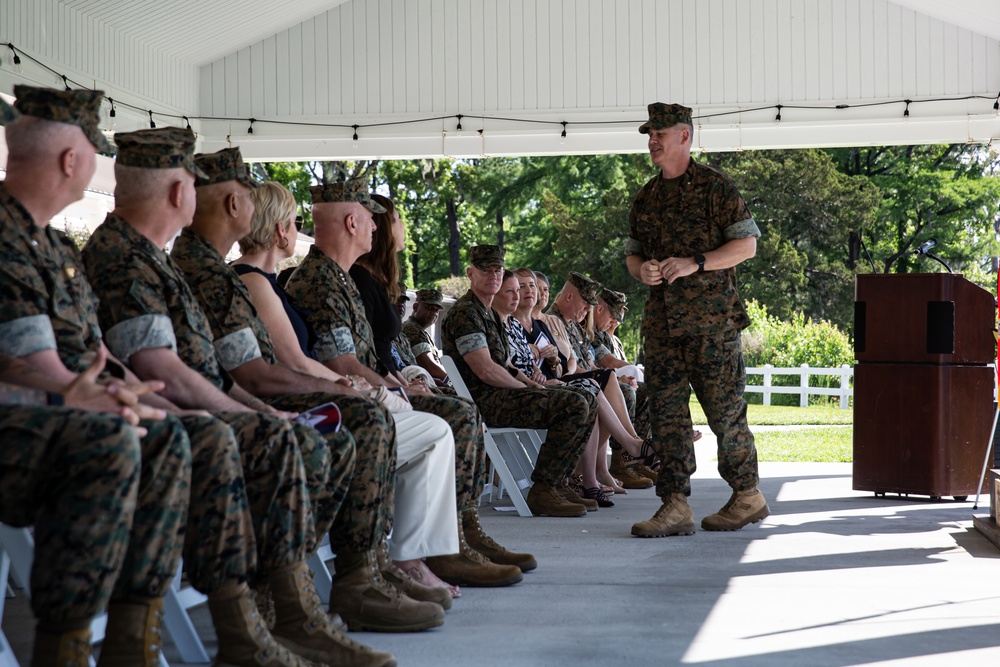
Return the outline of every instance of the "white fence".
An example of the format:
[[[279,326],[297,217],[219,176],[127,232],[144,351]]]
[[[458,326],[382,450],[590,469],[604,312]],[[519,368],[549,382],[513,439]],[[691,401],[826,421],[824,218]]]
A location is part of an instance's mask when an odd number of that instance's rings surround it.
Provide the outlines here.
[[[808,407],[809,395],[839,396],[841,409],[849,409],[849,399],[854,393],[851,383],[853,375],[853,367],[845,364],[838,368],[816,368],[805,365],[795,368],[777,368],[767,364],[762,367],[746,368],[747,375],[763,375],[763,385],[746,385],[745,392],[763,393],[763,405],[770,405],[772,394],[798,394],[800,398],[800,407]],[[818,375],[839,376],[840,387],[815,387],[809,385],[809,377]],[[799,375],[800,381],[798,386],[772,386],[772,378],[777,375]]]

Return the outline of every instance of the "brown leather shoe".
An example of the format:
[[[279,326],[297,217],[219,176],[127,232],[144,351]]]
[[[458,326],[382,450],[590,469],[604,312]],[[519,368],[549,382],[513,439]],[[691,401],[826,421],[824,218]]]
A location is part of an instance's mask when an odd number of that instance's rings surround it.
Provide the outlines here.
[[[568,483],[564,482],[557,490],[568,502],[583,505],[588,512],[597,511],[599,506],[597,501],[584,498],[577,493]]]
[[[682,493],[673,493],[663,499],[663,503],[651,519],[634,524],[630,534],[641,537],[662,537],[676,535],[690,535],[694,533],[694,526],[691,509],[687,502],[686,496]]]
[[[559,493],[557,488],[541,482],[537,482],[532,485],[526,498],[526,503],[534,515],[556,517],[578,517],[587,515],[587,509],[584,505],[568,501]]]
[[[653,480],[639,474],[630,467],[626,466],[623,460],[623,450],[613,450],[609,470],[610,474],[616,478],[621,480],[622,486],[626,489],[644,489],[652,487],[655,484]]]
[[[750,523],[756,523],[769,515],[769,509],[763,494],[756,488],[743,491],[734,491],[726,505],[715,514],[702,518],[702,529],[716,531],[731,531],[740,529]]]
[[[471,547],[466,540],[460,518],[458,526],[459,545],[460,550],[458,554],[425,558],[426,565],[437,577],[452,585],[474,587],[499,587],[508,586],[522,581],[523,577],[521,570],[515,565],[505,565],[494,563]]]
[[[506,549],[487,534],[482,527],[477,509],[473,508],[462,513],[462,526],[465,539],[469,546],[496,564],[517,566],[521,571],[525,572],[536,569],[538,563],[532,554],[512,552]]]
[[[422,630],[443,625],[445,618],[444,610],[437,603],[417,601],[399,592],[384,579],[379,571],[376,556],[373,552],[338,552],[335,557],[335,574],[332,583],[330,597],[330,613],[339,613],[352,631],[368,630],[378,632],[408,632]]]
[[[376,553],[379,569],[384,579],[400,592],[415,600],[436,603],[446,610],[452,608],[452,595],[447,588],[427,586],[414,580],[411,576],[402,570],[391,560],[386,543],[382,541],[376,547]]]

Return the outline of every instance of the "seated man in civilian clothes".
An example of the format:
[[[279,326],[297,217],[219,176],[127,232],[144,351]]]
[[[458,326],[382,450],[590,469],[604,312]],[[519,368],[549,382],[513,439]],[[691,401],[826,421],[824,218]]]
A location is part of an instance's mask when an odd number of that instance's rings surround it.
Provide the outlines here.
[[[317,535],[329,530],[354,464],[354,444],[348,432],[332,449],[315,429],[293,423],[243,390],[220,368],[209,324],[179,270],[162,248],[190,221],[195,207],[194,177],[203,175],[193,163],[194,134],[189,130],[162,128],[117,134],[115,209],[96,230],[82,252],[85,270],[100,300],[98,316],[112,350],[142,378],[163,380],[166,396],[184,408],[208,410],[231,426],[238,440],[257,545],[258,577],[267,577],[274,597],[276,623],[272,632],[281,644],[276,647],[248,594],[220,609],[215,625],[219,635],[250,627],[260,636],[258,649],[245,655],[224,655],[220,645],[219,663],[280,665],[305,663],[299,656],[324,663],[363,665],[394,664],[392,657],[356,644],[342,635],[317,599],[305,561],[317,547]]]
[[[504,326],[491,304],[501,285],[505,251],[501,246],[482,245],[471,248],[469,252],[471,266],[466,269],[472,288],[452,306],[442,324],[444,352],[453,358],[472,395],[489,425],[497,427],[523,427],[549,430],[541,449],[532,476],[533,485],[527,497],[527,504],[534,514],[563,517],[584,516],[587,510],[586,506],[567,499],[565,479],[572,474],[587,444],[597,416],[597,402],[591,395],[559,387],[544,388],[527,386],[508,371],[509,346]]]
[[[97,126],[102,98],[100,91],[67,91],[17,86],[15,90],[22,118],[7,128],[7,178],[0,188],[0,338],[0,352],[20,358],[57,382],[70,384],[98,358],[106,358],[110,373],[132,384],[139,380],[111,356],[104,344],[97,318],[97,301],[84,274],[78,251],[70,239],[47,224],[54,214],[80,197],[96,166],[95,151],[108,148]],[[230,427],[206,414],[182,413],[177,406],[157,394],[147,393],[139,400],[177,414],[190,439],[190,488],[180,485],[189,504],[184,549],[184,568],[194,588],[207,595],[219,642],[219,656],[233,665],[301,666],[305,663],[291,654],[275,656],[271,634],[250,624],[249,619],[256,614],[245,583],[256,567],[255,541],[237,443]],[[125,631],[147,638],[161,635],[162,612],[155,600],[138,608],[136,595],[127,609],[110,609],[108,636],[123,636],[116,616],[125,620]],[[157,649],[145,638],[141,654],[114,642],[105,642],[101,664],[158,665]],[[143,476],[155,475],[161,438],[173,436],[161,430],[176,422],[141,423],[150,433],[142,440]],[[163,580],[164,591],[175,571],[172,567]],[[168,491],[153,491],[167,497]]]
[[[363,397],[350,386],[296,371],[278,362],[267,329],[256,313],[249,292],[237,273],[225,263],[224,254],[249,231],[254,210],[250,191],[258,186],[248,172],[238,148],[228,148],[212,154],[195,155],[195,165],[207,176],[196,178],[197,203],[193,221],[176,240],[170,254],[179,266],[211,325],[220,363],[243,387],[276,408],[298,412],[334,401],[341,411],[343,425],[351,431],[357,446],[356,465],[344,505],[338,514],[330,534],[338,572],[331,594],[346,617],[349,598],[359,625],[389,631],[424,629],[442,624],[445,616],[439,604],[451,603],[446,589],[423,586],[392,566],[385,543],[386,502],[392,504],[392,485],[396,456],[396,430],[391,414],[382,405]],[[393,593],[377,572],[389,569],[414,599]]]
[[[365,179],[350,179],[345,172],[339,182],[311,187],[316,241],[286,286],[290,298],[301,308],[311,311],[310,323],[319,341],[315,349],[319,360],[337,373],[359,375],[375,386],[401,387],[400,383],[379,364],[374,348],[374,340],[358,287],[348,272],[360,257],[371,251],[375,226],[372,212],[385,213],[385,208],[372,200]],[[451,556],[439,556],[426,559],[428,568],[444,581],[458,586],[504,586],[522,581],[521,571],[537,566],[533,556],[508,551],[483,533],[475,508],[485,482],[485,450],[479,417],[475,407],[456,398],[434,395],[423,385],[413,384],[407,390],[414,409],[439,415],[451,424],[455,435],[456,457],[456,503],[462,519],[458,528],[461,553]]]
[[[409,341],[412,351],[418,365],[427,370],[439,385],[451,386],[448,382],[447,373],[441,364],[439,352],[430,334],[429,330],[437,320],[443,307],[443,293],[438,288],[417,290],[416,297],[411,315],[403,324],[403,333]]]

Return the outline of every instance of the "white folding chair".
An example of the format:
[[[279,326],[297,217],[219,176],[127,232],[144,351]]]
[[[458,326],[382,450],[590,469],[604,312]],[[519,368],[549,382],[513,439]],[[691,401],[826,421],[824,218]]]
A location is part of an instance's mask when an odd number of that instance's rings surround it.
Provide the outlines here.
[[[181,568],[179,568],[173,583],[164,597],[164,627],[186,663],[209,663],[210,659],[190,619],[187,610],[204,602],[207,598],[192,588],[181,589]],[[0,523],[0,582],[6,583],[9,575],[19,587],[30,597],[30,574],[33,561],[34,547],[33,537],[29,529],[12,527]],[[2,630],[0,630],[0,667],[20,667]],[[91,621],[92,642],[97,643],[104,640],[107,621],[107,615],[103,613]],[[160,667],[170,667],[161,651],[160,658]],[[5,598],[0,597],[0,620],[3,615]]]
[[[519,515],[523,517],[533,516],[525,500],[526,491],[531,485],[531,478],[540,445],[544,438],[544,431],[521,428],[495,428],[488,425],[484,436],[486,450],[495,471],[501,482],[501,488],[498,493],[498,497],[502,497],[502,490],[506,488]],[[444,355],[441,360],[458,395],[473,400],[451,356]],[[489,478],[492,484],[492,473]]]
[[[325,606],[329,605],[332,586],[332,576],[326,563],[328,561],[334,557],[329,541],[329,536],[327,533],[324,537],[317,551],[308,559],[307,564],[312,571],[314,577],[313,581],[318,595],[321,601]]]

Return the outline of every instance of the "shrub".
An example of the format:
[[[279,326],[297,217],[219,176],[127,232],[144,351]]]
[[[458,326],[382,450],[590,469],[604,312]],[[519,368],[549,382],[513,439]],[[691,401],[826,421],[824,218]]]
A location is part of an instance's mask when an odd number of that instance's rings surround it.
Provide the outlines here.
[[[765,306],[749,300],[746,305],[752,324],[743,332],[742,341],[745,362],[748,367],[758,367],[768,364],[777,367],[798,367],[804,364],[815,367],[838,367],[844,364],[853,364],[853,345],[848,335],[829,322],[808,320],[801,312],[794,313],[790,321],[782,321],[769,314]],[[813,376],[810,380],[811,386],[839,387],[839,378],[832,376]],[[772,395],[772,405],[798,405],[799,399],[798,395]],[[772,379],[775,386],[797,386],[799,382],[798,376],[779,376]],[[756,393],[748,393],[747,402],[760,403],[763,397]],[[810,403],[830,402],[833,397],[811,396]],[[750,375],[747,384],[762,385],[762,377]]]

